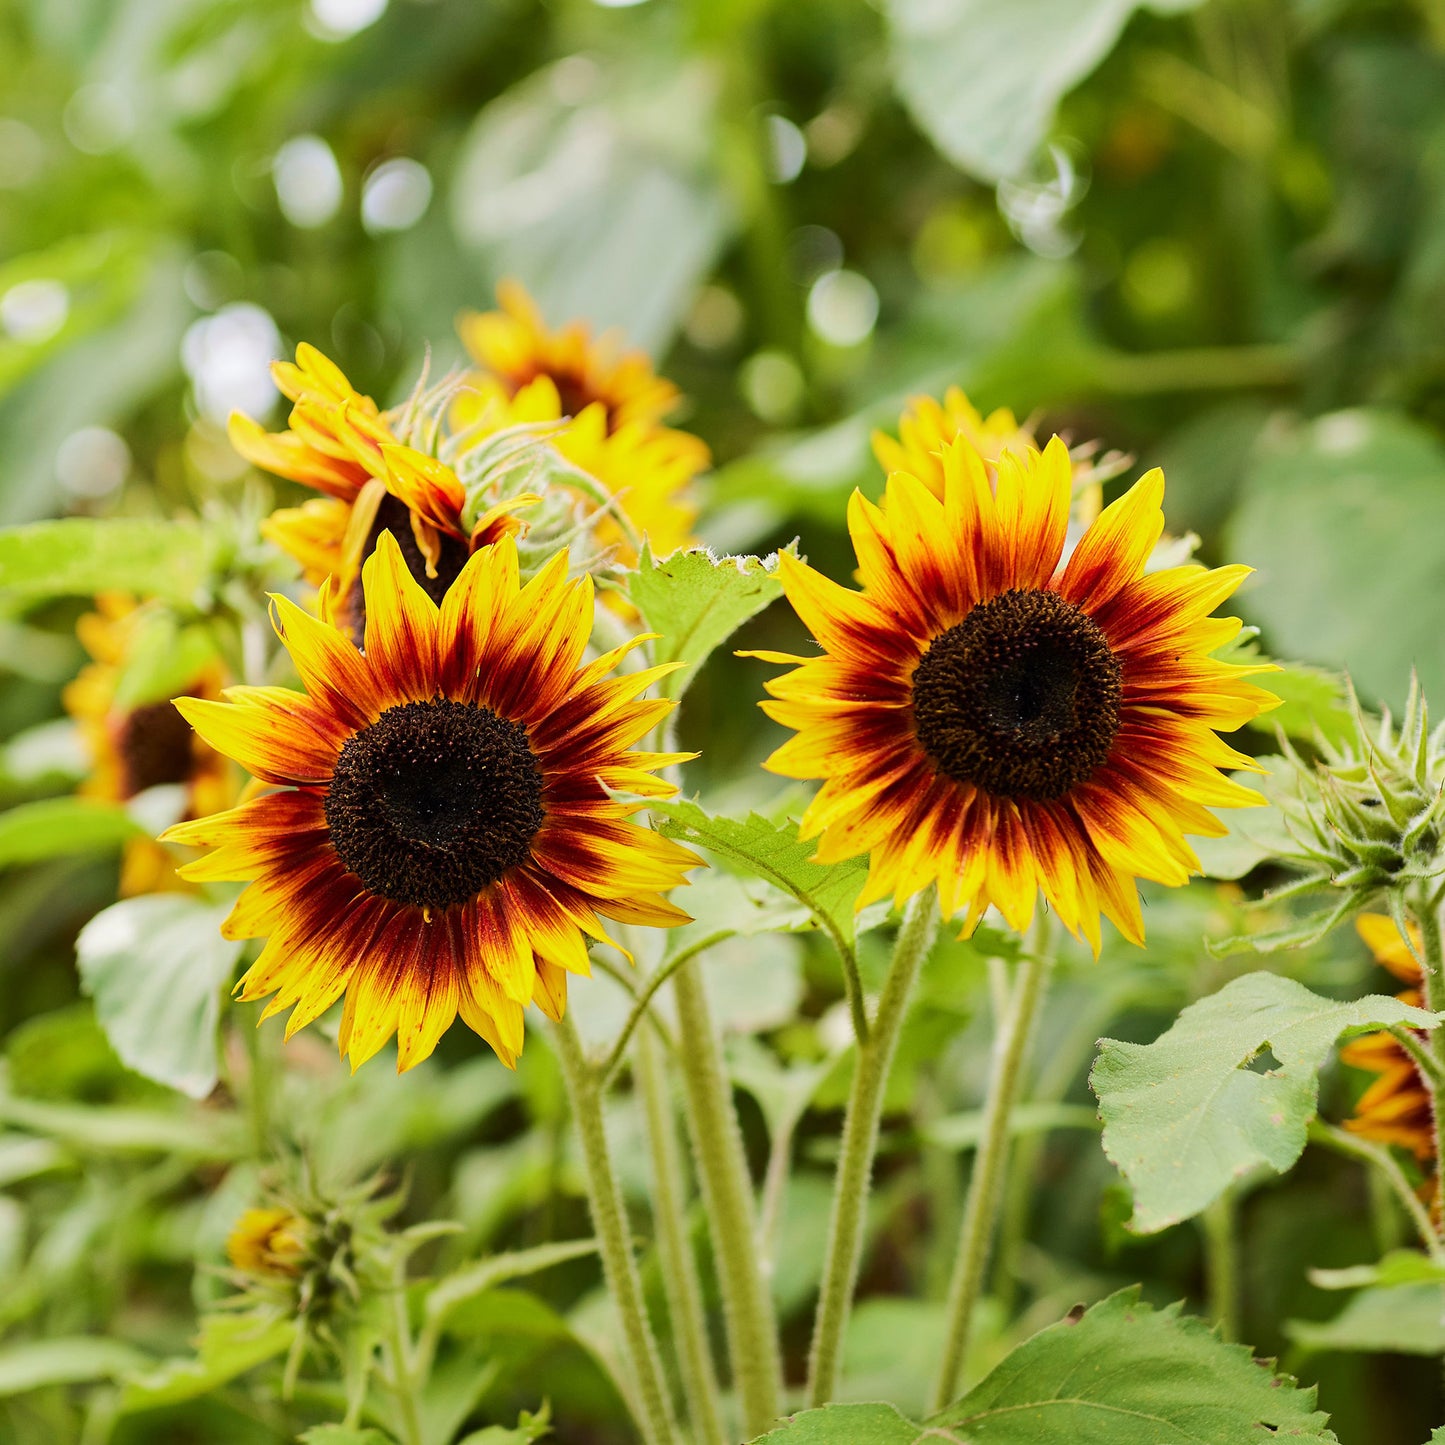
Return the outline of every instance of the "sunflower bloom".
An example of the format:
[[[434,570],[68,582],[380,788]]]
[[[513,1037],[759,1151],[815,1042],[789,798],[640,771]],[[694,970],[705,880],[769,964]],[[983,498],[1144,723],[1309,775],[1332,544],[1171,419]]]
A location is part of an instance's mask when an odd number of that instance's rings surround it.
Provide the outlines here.
[[[637,560],[628,531],[648,535],[658,556],[690,543],[697,510],[685,489],[710,463],[709,449],[697,436],[661,424],[680,399],[675,386],[656,375],[643,352],[623,352],[612,336],[594,340],[585,325],[577,321],[557,333],[548,332],[534,303],[516,282],[499,286],[500,312],[465,315],[459,324],[461,337],[481,369],[454,405],[453,422],[459,431],[480,424],[481,431],[515,421],[564,423],[548,440],[567,461],[596,478],[615,499],[627,527],[605,515],[596,529],[596,540],[626,566]]]
[[[1359,1037],[1340,1050],[1341,1061],[1378,1076],[1356,1103],[1352,1116],[1343,1123],[1346,1129],[1367,1138],[1408,1149],[1424,1165],[1431,1165],[1435,1157],[1435,1130],[1431,1094],[1413,1059],[1391,1033],[1383,1031]],[[1365,913],[1357,918],[1357,929],[1378,963],[1410,986],[1396,995],[1402,1002],[1421,1007],[1422,970],[1419,963],[1389,916]],[[1413,942],[1420,947],[1417,931]]]
[[[999,407],[984,417],[959,386],[950,386],[941,401],[926,395],[911,397],[899,423],[898,439],[876,429],[871,438],[875,457],[887,474],[902,470],[922,482],[940,499],[944,489],[942,451],[951,443],[960,439],[978,453],[990,468],[995,468],[1004,450],[1010,449],[1021,455],[1035,447],[1035,438],[1027,426],[1020,424],[1011,410]]]
[[[1061,567],[1072,490],[1067,448],[1056,437],[1043,452],[1003,453],[992,483],[978,452],[960,442],[942,449],[943,497],[906,472],[892,474],[881,508],[854,492],[848,512],[863,591],[847,589],[783,554],[784,593],[825,652],[816,658],[760,654],[796,669],[768,684],[767,714],[797,732],[765,764],[784,776],[824,781],[802,820],[802,837],[816,838],[822,863],[871,852],[870,873],[859,907],[891,894],[898,903],[936,880],[945,917],[967,907],[970,925],[994,904],[1015,930],[1029,925],[1039,888],[1067,927],[1099,950],[1101,910],[1133,942],[1144,938],[1135,878],[1181,885],[1200,864],[1182,834],[1220,835],[1224,830],[1209,808],[1254,805],[1260,797],[1221,775],[1219,769],[1256,766],[1218,738],[1274,704],[1271,695],[1242,679],[1266,668],[1229,665],[1208,655],[1238,632],[1239,621],[1207,616],[1249,569],[1180,567],[1145,576],[1144,564],[1162,531],[1163,475],[1152,471],[1100,515]]]
[[[287,1208],[258,1208],[245,1210],[226,1239],[226,1255],[234,1268],[248,1275],[293,1277],[300,1273],[300,1265],[305,1256],[304,1223]]]
[[[676,790],[650,775],[687,756],[629,750],[673,705],[638,697],[666,668],[606,676],[640,638],[582,666],[593,615],[591,579],[568,582],[564,554],[520,587],[515,545],[509,537],[473,556],[439,607],[409,573],[395,538],[384,532],[362,575],[367,607],[363,653],[335,628],[277,597],[272,618],[308,691],[235,687],[223,702],[183,701],[180,706],[199,734],[277,790],[217,817],[173,828],[167,838],[215,851],[182,870],[195,879],[251,880],[224,927],[228,936],[269,938],[237,989],[243,1001],[273,995],[262,1018],[290,1009],[288,1037],[346,994],[338,1044],[355,1069],[396,1033],[402,1070],[427,1057],[458,1014],[512,1067],[523,1045],[523,1008],[532,1001],[555,1020],[565,1009],[567,974],[588,975],[587,937],[610,942],[598,918],[665,927],[688,921],[664,896],[698,860],[694,854],[627,820],[642,804],[615,801],[612,792],[665,797]]]
[[[122,700],[121,689],[145,614],[131,597],[106,593],[96,597],[96,610],[79,618],[76,633],[92,660],[65,689],[62,701],[76,724],[91,763],[91,773],[79,790],[82,795],[120,804],[154,787],[170,785],[184,788],[184,817],[199,818],[229,806],[235,795],[229,763],[191,731],[169,697],[128,704]],[[136,896],[177,886],[172,858],[165,849],[147,837],[128,842],[123,853],[119,890],[123,896]],[[218,697],[224,680],[218,662],[207,660],[179,685],[176,692]]]
[[[275,383],[293,404],[286,431],[272,434],[241,413],[231,415],[228,431],[233,447],[254,466],[325,494],[295,507],[276,510],[262,525],[262,534],[299,563],[308,582],[318,587],[327,576],[334,577],[337,621],[359,639],[364,633],[364,595],[359,585],[361,566],[383,531],[390,530],[399,542],[409,570],[435,601],[439,601],[474,549],[517,527],[509,512],[535,499],[526,496],[513,499],[506,507],[486,511],[472,528],[461,520],[467,498],[462,483],[450,466],[403,443],[395,429],[397,414],[380,411],[373,399],[356,392],[344,373],[313,346],[298,345],[296,363],[277,362],[271,367]]]

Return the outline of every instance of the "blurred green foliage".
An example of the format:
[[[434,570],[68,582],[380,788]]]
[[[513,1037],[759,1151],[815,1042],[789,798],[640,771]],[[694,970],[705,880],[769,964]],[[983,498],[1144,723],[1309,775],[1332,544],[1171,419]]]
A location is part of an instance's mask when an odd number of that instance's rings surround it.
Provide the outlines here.
[[[1203,555],[1260,569],[1239,603],[1269,652],[1352,673],[1368,698],[1399,701],[1410,666],[1445,700],[1445,563],[1445,11],[1437,0],[661,0],[618,8],[586,0],[8,0],[0,20],[0,522],[255,509],[255,481],[223,439],[228,405],[279,414],[263,363],[309,340],[384,403],[405,395],[429,350],[434,369],[459,360],[452,322],[516,274],[553,319],[622,326],[687,392],[686,425],[714,448],[700,534],[719,548],[768,550],[795,537],[823,569],[847,576],[842,504],[852,486],[882,487],[867,441],[911,393],[961,382],[973,398],[1166,467],[1171,527],[1200,534]],[[117,821],[97,815],[74,855],[27,862],[28,826],[12,825],[0,875],[0,1184],[0,1438],[20,1445],[283,1442],[297,1421],[246,1382],[140,1404],[108,1381],[189,1350],[197,1305],[215,1297],[224,1233],[255,1192],[255,1149],[237,1081],[269,1076],[273,1105],[326,1168],[406,1170],[409,1218],[454,1217],[462,1233],[429,1247],[426,1268],[586,1233],[586,1216],[554,1063],[539,1037],[515,1077],[453,1034],[430,1063],[398,1082],[380,1063],[349,1080],[314,1037],[250,1057],[230,1032],[221,1087],[202,1105],[174,1098],[126,1070],[78,997],[74,935],[114,894]],[[961,1190],[957,1156],[982,1089],[987,948],[948,943],[930,963],[904,1035],[848,1368],[850,1387],[916,1411],[923,1385],[899,1338],[935,1338]],[[1242,1200],[1245,1338],[1317,1382],[1343,1442],[1416,1445],[1439,1416],[1437,1367],[1400,1354],[1427,1329],[1373,1288],[1346,1306],[1307,1280],[1308,1267],[1360,1265],[1398,1241],[1395,1222],[1349,1163],[1311,1153],[1290,1179]],[[758,1169],[780,1129],[801,1163],[777,1222],[774,1285],[796,1380],[823,1246],[828,1162],[849,1067],[837,1044],[842,988],[825,948],[789,938],[718,956],[713,988]],[[582,1256],[472,1298],[447,1319],[432,1409],[456,1426],[508,1425],[549,1398],[560,1441],[626,1441],[595,1262]],[[1046,1182],[1041,1207],[1005,1223],[999,1289],[1017,1308],[979,1338],[982,1365],[1072,1306],[1142,1277],[1154,1302],[1205,1293],[1192,1226],[1142,1240],[1122,1230],[1130,1205],[1076,1107],[1030,1155]],[[1051,1001],[1032,1095],[1039,1108],[1090,1104],[1083,1080],[1098,1035],[1152,1039],[1179,1008],[1234,976],[1198,943],[1241,931],[1235,896],[1199,888],[1150,901],[1151,951],[1072,961]],[[22,584],[0,601],[0,801],[42,807],[80,771],[57,717],[59,689],[80,663],[67,605],[31,607]],[[773,812],[778,787],[751,767],[771,746],[755,664],[718,656],[690,692],[681,729],[715,795]],[[133,564],[183,601],[208,564],[181,520]],[[1315,988],[1359,991],[1370,979],[1360,950],[1334,943],[1283,964]],[[573,998],[589,1042],[605,1043],[629,1000],[604,977]],[[745,645],[793,646],[798,627],[777,608],[747,626]],[[318,1387],[296,1406],[305,1422],[337,1418],[338,1399]],[[638,1108],[616,1100],[618,1138],[638,1136]],[[865,978],[882,956],[866,931],[858,944]],[[1327,1076],[1326,1113],[1354,1086]],[[73,558],[78,592],[94,559]]]

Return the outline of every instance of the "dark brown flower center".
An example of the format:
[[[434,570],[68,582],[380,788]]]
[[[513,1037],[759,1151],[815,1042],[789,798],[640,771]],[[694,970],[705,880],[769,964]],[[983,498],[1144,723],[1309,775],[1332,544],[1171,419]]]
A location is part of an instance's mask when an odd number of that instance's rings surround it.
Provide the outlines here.
[[[1109,755],[1119,724],[1122,667],[1097,625],[1084,611],[1052,591],[1013,589],[975,607],[963,621],[934,638],[913,676],[914,725],[920,743],[943,773],[996,795],[1042,801],[1058,799],[1088,779]]]
[[[117,739],[117,748],[122,763],[125,796],[132,796],[154,786],[185,783],[190,778],[193,760],[191,727],[170,700],[135,707],[123,718]]]
[[[387,709],[376,722],[354,734],[343,747],[324,806],[332,843],[343,864],[373,893],[399,903],[440,910],[469,900],[530,856],[530,846],[544,819],[542,774],[523,727],[486,708],[449,700],[407,703]]]
[[[388,495],[381,502],[365,544],[363,557],[370,557],[382,533],[389,530],[397,542],[408,570],[431,599],[439,604],[468,561],[469,552],[465,542],[446,533],[439,533],[440,553],[435,578],[427,575],[426,560],[417,543],[407,506],[394,496]],[[359,574],[346,601],[346,614],[355,641],[360,645],[363,639],[366,616],[364,592]]]

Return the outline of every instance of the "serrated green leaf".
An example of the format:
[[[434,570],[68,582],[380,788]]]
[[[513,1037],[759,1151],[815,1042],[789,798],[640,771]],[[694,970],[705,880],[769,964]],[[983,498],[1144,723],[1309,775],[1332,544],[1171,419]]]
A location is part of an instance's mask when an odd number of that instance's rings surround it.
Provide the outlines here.
[[[217,1081],[217,1033],[223,987],[228,983],[244,944],[221,937],[219,926],[230,909],[186,894],[165,894],[122,900],[93,917],[77,937],[77,958],[82,984],[95,1000],[96,1016],[120,1059],[135,1072],[199,1099],[209,1094]]]
[[[0,867],[15,866],[54,857],[113,851],[129,840],[143,835],[141,827],[123,807],[94,799],[66,796],[22,804],[0,815]]]
[[[160,597],[184,605],[194,604],[211,567],[214,548],[205,530],[194,521],[141,518],[69,518],[0,530],[0,593],[28,600],[113,590]]]
[[[767,558],[716,556],[704,548],[680,550],[659,561],[644,544],[635,572],[628,575],[628,594],[649,630],[661,634],[652,649],[655,664],[681,662],[685,665],[659,683],[658,691],[666,697],[681,698],[705,659],[745,623],[782,594],[777,553]]]
[[[147,1358],[131,1346],[119,1340],[86,1336],[14,1343],[0,1349],[0,1398],[43,1387],[118,1378],[142,1365]]]
[[[124,1415],[200,1397],[261,1364],[284,1355],[293,1343],[297,1326],[293,1320],[263,1321],[243,1315],[209,1315],[202,1318],[196,1356],[173,1359],[153,1369],[132,1374],[123,1387],[119,1409]]]
[[[822,927],[845,947],[851,947],[856,934],[854,904],[866,880],[868,865],[866,857],[828,866],[813,862],[817,844],[800,840],[794,823],[776,824],[753,812],[745,820],[710,814],[695,802],[684,800],[665,802],[649,800],[648,806],[665,836],[701,846],[780,888],[798,900]]]
[[[1293,980],[1264,971],[1235,979],[1220,991],[1186,1008],[1168,1031],[1148,1046],[1104,1038],[1090,1078],[1104,1122],[1103,1146],[1133,1189],[1135,1210],[1130,1229],[1149,1234],[1197,1214],[1236,1180],[1262,1165],[1283,1173],[1299,1158],[1317,1102],[1318,1070],[1342,1033],[1396,1024],[1434,1028],[1440,1017],[1381,994],[1346,1003],[1321,998]],[[1257,1073],[1248,1066],[1268,1048],[1279,1065]]]
[[[1315,1390],[1299,1388],[1293,1379],[1261,1367],[1245,1346],[1224,1343],[1204,1320],[1181,1314],[1178,1304],[1159,1311],[1141,1300],[1138,1286],[1119,1291],[1081,1314],[1045,1328],[1011,1352],[981,1383],[927,1424],[950,1431],[968,1445],[1116,1445],[1236,1445],[1255,1436],[1336,1442],[1325,1414],[1315,1409]]]
[[[779,1445],[887,1445],[914,1445],[928,1438],[947,1443],[949,1436],[928,1431],[908,1420],[891,1405],[883,1403],[833,1404],[801,1412],[788,1418],[785,1423],[757,1438],[753,1445],[774,1441]]]
[[[1439,1283],[1414,1283],[1393,1287],[1367,1288],[1355,1295],[1335,1318],[1324,1322],[1295,1320],[1286,1322],[1285,1332],[1296,1344],[1310,1351],[1338,1350],[1369,1353],[1396,1353],[1438,1356],[1445,1352],[1445,1290]]]

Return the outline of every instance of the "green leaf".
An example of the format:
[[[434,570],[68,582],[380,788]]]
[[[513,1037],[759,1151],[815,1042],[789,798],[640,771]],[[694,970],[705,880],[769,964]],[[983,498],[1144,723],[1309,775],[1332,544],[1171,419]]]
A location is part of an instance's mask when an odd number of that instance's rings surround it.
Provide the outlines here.
[[[214,547],[198,522],[130,517],[124,518],[74,518],[36,523],[0,531],[0,592],[28,601],[114,590],[159,597],[185,605],[195,605],[212,565]]]
[[[77,940],[77,959],[83,986],[94,998],[97,1017],[121,1060],[136,1072],[198,1099],[210,1094],[217,1080],[217,1035],[223,987],[228,983],[244,944],[223,938],[218,928],[230,909],[186,894],[163,894],[123,900],[98,914],[83,928]]]
[[[0,867],[15,866],[58,856],[113,851],[129,840],[144,835],[140,826],[123,807],[93,799],[65,796],[26,803],[0,814]]]
[[[891,1405],[883,1403],[832,1404],[794,1414],[782,1425],[757,1438],[755,1445],[765,1441],[785,1445],[891,1445],[910,1445],[927,1440],[947,1441],[950,1437],[928,1431],[908,1420]]]
[[[654,558],[649,547],[644,544],[636,570],[628,576],[628,593],[649,630],[661,634],[652,651],[656,664],[683,662],[684,666],[658,684],[663,696],[681,698],[705,659],[747,621],[782,594],[778,553],[765,558],[716,556],[706,548],[679,550],[661,561]]]
[[[1362,694],[1393,703],[1402,702],[1412,665],[1418,668],[1427,697],[1445,698],[1445,652],[1438,646],[1438,619],[1445,609],[1445,575],[1439,565],[1438,537],[1445,532],[1445,449],[1430,431],[1405,417],[1360,409],[1327,415],[1287,433],[1269,432],[1270,442],[1245,475],[1242,498],[1224,540],[1224,553],[1258,569],[1240,605],[1262,627],[1271,650],[1311,662],[1349,668]]]
[[[988,181],[1019,174],[1047,136],[1058,102],[1109,53],[1139,0],[950,0],[889,0],[887,10],[897,87],[906,106],[937,147],[959,167]],[[1152,10],[1178,12],[1192,8],[1199,0],[1153,0]]]
[[[226,1161],[237,1157],[247,1148],[246,1135],[237,1116],[216,1111],[181,1113],[150,1109],[55,1103],[20,1097],[0,1087],[0,1121],[56,1140],[80,1151],[102,1155],[173,1154],[187,1159]]]
[[[1318,1288],[1327,1290],[1354,1289],[1370,1286],[1389,1287],[1428,1282],[1445,1285],[1445,1262],[1436,1261],[1420,1250],[1402,1249],[1389,1252],[1378,1263],[1337,1269],[1314,1269],[1309,1272],[1310,1282]]]
[[[714,116],[716,87],[709,67],[677,65],[666,78],[647,64],[609,67],[594,99],[564,99],[560,73],[541,69],[483,108],[467,137],[452,181],[453,221],[460,242],[481,256],[492,276],[517,276],[554,325],[583,316],[599,328],[624,327],[630,342],[656,353],[664,349],[733,226],[732,207],[716,173]]]
[[[1009,1117],[1009,1135],[1015,1137],[1064,1129],[1098,1130],[1099,1123],[1096,1111],[1086,1105],[1040,1102],[1026,1102],[1017,1106]],[[960,1151],[976,1148],[983,1135],[984,1116],[981,1110],[941,1116],[922,1127],[921,1137],[935,1147]]]
[[[648,807],[665,836],[701,846],[780,888],[797,899],[841,946],[851,948],[856,935],[854,904],[866,879],[868,866],[866,857],[828,866],[812,862],[817,844],[799,840],[795,823],[777,824],[753,812],[745,820],[710,814],[695,802],[684,800],[666,802],[649,800]]]
[[[467,1436],[459,1445],[530,1445],[534,1442],[548,1437],[551,1433],[551,1408],[545,1404],[536,1414],[525,1410],[520,1413],[516,1427],[510,1428],[494,1425]]]
[[[928,1424],[949,1430],[969,1445],[1057,1445],[1235,1445],[1274,1430],[1291,1439],[1336,1442],[1325,1415],[1314,1408],[1315,1390],[1298,1388],[1294,1380],[1261,1367],[1245,1346],[1223,1343],[1204,1320],[1182,1315],[1178,1304],[1159,1311],[1141,1300],[1135,1286],[1047,1328],[1013,1350],[982,1382]]]
[[[285,1354],[293,1343],[297,1326],[293,1320],[260,1321],[247,1315],[203,1315],[196,1356],[169,1360],[154,1369],[131,1375],[121,1393],[120,1412],[126,1415],[203,1396],[261,1364]]]
[[[374,1428],[360,1428],[337,1424],[323,1424],[307,1430],[298,1437],[299,1445],[394,1445],[393,1438]]]
[[[10,1344],[0,1350],[0,1398],[44,1387],[118,1378],[142,1365],[147,1357],[123,1341],[96,1337],[80,1336]]]
[[[543,1245],[495,1256],[464,1267],[438,1280],[428,1293],[425,1310],[428,1323],[438,1325],[457,1306],[511,1280],[526,1277],[561,1264],[595,1253],[598,1247],[595,1239],[583,1239]]]
[[[1286,1322],[1285,1332],[1298,1345],[1310,1351],[1337,1350],[1438,1356],[1445,1352],[1445,1292],[1440,1283],[1414,1283],[1400,1286],[1363,1289],[1353,1297],[1339,1314],[1325,1322],[1295,1320]]]
[[[1130,1229],[1149,1234],[1197,1214],[1233,1182],[1263,1164],[1282,1174],[1299,1158],[1317,1105],[1318,1071],[1342,1033],[1397,1024],[1426,1029],[1435,1027],[1440,1016],[1378,994],[1348,1003],[1321,998],[1293,980],[1261,971],[1234,980],[1218,992],[1186,1008],[1167,1032],[1148,1046],[1104,1038],[1090,1078],[1104,1122],[1103,1147],[1133,1188],[1135,1209]],[[1258,1073],[1249,1065],[1270,1050],[1278,1064]]]

